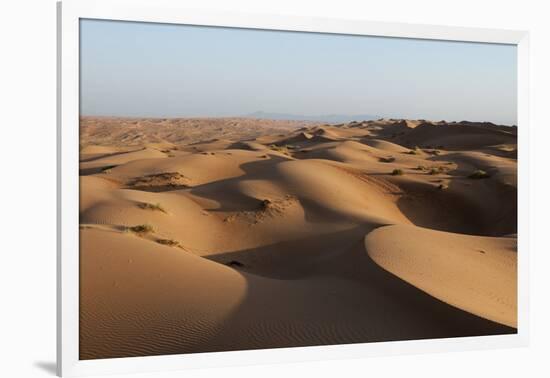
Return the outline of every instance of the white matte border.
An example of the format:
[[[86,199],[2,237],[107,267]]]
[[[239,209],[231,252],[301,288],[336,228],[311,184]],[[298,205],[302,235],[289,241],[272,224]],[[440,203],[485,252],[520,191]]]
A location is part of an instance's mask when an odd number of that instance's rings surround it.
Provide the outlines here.
[[[529,166],[528,81],[528,32],[519,31],[376,22],[249,13],[209,11],[185,8],[175,0],[115,0],[103,1],[81,0],[66,0],[58,4],[58,160],[57,195],[58,206],[57,291],[58,304],[57,335],[57,371],[59,375],[70,376],[177,370],[190,368],[230,366],[328,359],[356,358],[374,356],[487,349],[524,346],[528,344],[528,306],[529,244],[528,209],[529,187],[528,172]],[[487,336],[306,347],[125,358],[79,361],[79,354],[79,172],[78,168],[79,148],[79,22],[81,18],[103,19],[249,28],[428,39],[472,42],[513,44],[518,46],[518,297],[518,335]]]

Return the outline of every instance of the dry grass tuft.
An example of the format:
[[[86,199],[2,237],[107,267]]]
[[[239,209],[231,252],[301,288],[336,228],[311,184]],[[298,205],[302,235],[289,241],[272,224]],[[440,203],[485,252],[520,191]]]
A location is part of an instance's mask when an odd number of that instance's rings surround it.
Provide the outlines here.
[[[128,231],[129,230],[135,233],[141,234],[150,233],[154,231],[154,229],[151,225],[147,224],[141,224],[139,225],[128,227]]]
[[[404,173],[402,169],[394,169],[391,173],[391,175],[397,176],[398,175],[403,175]]]
[[[379,161],[383,163],[390,163],[395,161],[396,160],[395,157],[391,156],[387,157],[383,157],[379,158]]]
[[[140,203],[139,202],[138,207],[145,210],[160,211],[164,213],[167,213],[165,209],[158,203],[154,204],[148,203]]]
[[[112,169],[116,167],[116,165],[107,165],[109,166],[105,166],[101,168],[101,171],[104,173],[110,173]]]
[[[170,239],[156,239],[155,241],[160,244],[163,245],[175,247],[181,247],[180,243],[176,240]]]
[[[471,173],[468,177],[472,179],[480,179],[489,178],[491,177],[486,171],[478,169],[479,170],[475,170],[472,174]]]
[[[278,146],[274,144],[273,144],[268,147],[271,149],[271,150],[279,152],[284,154],[290,156],[290,154],[289,147],[285,145],[286,146]]]

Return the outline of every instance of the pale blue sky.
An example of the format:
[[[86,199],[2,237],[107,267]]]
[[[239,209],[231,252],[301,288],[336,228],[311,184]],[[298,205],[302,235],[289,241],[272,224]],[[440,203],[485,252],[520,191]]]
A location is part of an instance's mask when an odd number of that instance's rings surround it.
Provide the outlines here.
[[[343,114],[371,114],[386,117],[486,121],[511,125],[517,122],[516,90],[517,76],[516,46],[509,45],[483,44],[324,34],[108,21],[81,20],[81,114],[156,117],[235,116],[259,111],[308,115]]]

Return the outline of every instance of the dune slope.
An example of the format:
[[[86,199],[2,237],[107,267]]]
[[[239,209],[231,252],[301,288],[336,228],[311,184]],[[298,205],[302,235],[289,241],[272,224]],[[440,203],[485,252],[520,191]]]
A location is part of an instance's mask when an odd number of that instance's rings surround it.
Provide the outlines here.
[[[464,310],[494,321],[513,327],[517,327],[517,242],[515,237],[483,237],[455,234],[404,225],[396,225],[379,228],[366,236],[365,243],[369,256],[380,266],[404,280],[439,299]]]

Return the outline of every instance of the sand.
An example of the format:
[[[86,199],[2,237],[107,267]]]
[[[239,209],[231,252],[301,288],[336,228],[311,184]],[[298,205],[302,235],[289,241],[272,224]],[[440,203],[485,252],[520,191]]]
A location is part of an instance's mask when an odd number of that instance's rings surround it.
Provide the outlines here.
[[[90,359],[367,342],[504,334],[515,333],[517,326],[517,160],[517,140],[515,128],[483,123],[466,122],[454,123],[387,119],[338,125],[231,118],[211,119],[132,119],[101,117],[81,118],[80,210],[81,264],[80,359]],[[487,178],[470,177],[478,170],[485,171]]]

